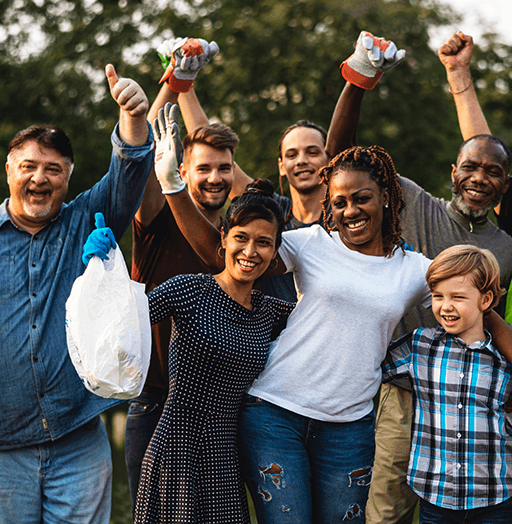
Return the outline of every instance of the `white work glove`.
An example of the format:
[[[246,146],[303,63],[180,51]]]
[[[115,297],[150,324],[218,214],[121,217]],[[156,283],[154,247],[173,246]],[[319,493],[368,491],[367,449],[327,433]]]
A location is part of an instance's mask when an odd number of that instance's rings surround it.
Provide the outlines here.
[[[179,108],[177,104],[173,105],[167,103],[164,108],[159,110],[158,116],[154,121],[152,127],[156,139],[155,158],[155,170],[156,176],[161,186],[163,194],[170,194],[177,193],[183,190],[186,185],[180,175],[179,168],[181,164],[183,155],[183,148],[180,140],[178,120],[179,116]]]
[[[397,50],[395,43],[379,37],[375,37],[370,33],[366,31],[362,31],[359,36],[354,54],[341,64],[342,76],[349,82],[357,86],[367,90],[373,89],[384,72],[394,67],[404,59],[406,54],[405,50]]]
[[[203,39],[181,38],[173,38],[165,41],[156,49],[164,68],[165,72],[159,83],[167,81],[172,91],[180,93],[189,91],[198,73],[219,51],[218,45],[213,41],[209,43]]]

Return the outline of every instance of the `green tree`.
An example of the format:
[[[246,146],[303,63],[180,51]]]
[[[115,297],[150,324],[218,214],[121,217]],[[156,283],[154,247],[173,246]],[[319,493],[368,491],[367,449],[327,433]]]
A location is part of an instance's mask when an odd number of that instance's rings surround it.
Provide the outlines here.
[[[117,118],[117,108],[109,95],[102,68],[111,61],[120,74],[137,79],[152,101],[157,92],[161,70],[154,47],[166,37],[191,35],[217,41],[222,51],[196,80],[196,91],[208,115],[231,125],[241,137],[237,160],[250,175],[277,178],[277,142],[283,130],[298,119],[307,118],[327,128],[343,82],[337,65],[350,54],[361,29],[392,39],[408,52],[405,62],[382,78],[375,90],[366,94],[360,124],[359,142],[363,144],[379,143],[390,151],[399,172],[411,177],[428,189],[439,194],[449,185],[449,169],[460,140],[454,106],[446,87],[445,71],[429,45],[429,30],[457,19],[453,10],[436,0],[299,0],[293,3],[268,0],[185,0],[167,3],[150,0],[15,0],[10,2],[0,1],[0,107],[3,117],[0,126],[0,153],[5,157],[7,146],[16,131],[35,122],[53,122],[66,130],[73,142],[77,160],[69,197],[89,187],[107,170],[110,152],[109,136]],[[500,78],[509,69],[507,48],[493,40],[489,48],[478,48],[475,79],[486,83],[481,95],[487,113],[499,132],[509,130],[510,113],[503,104],[509,80]],[[4,176],[0,183],[0,198],[8,195]]]

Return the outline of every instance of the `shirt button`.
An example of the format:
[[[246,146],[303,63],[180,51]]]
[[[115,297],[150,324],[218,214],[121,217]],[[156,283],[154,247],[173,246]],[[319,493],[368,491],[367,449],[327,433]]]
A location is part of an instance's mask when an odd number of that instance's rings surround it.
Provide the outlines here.
[[[38,295],[36,293],[32,293],[32,296],[35,297]]]
[[[464,378],[464,374],[462,373],[460,373],[460,377],[461,379]]]
[[[460,402],[458,405],[459,410],[460,408],[461,410],[463,406]]]
[[[33,360],[34,362],[38,362],[38,357],[34,357]]]
[[[459,438],[460,439],[462,435],[461,435],[460,431],[458,434],[457,432],[457,438]]]
[[[32,325],[32,328],[35,329],[36,329],[36,325]]]
[[[461,468],[461,464],[459,463],[456,465],[457,469],[460,469]]]
[[[34,263],[31,264],[32,267],[36,267],[36,264]]]

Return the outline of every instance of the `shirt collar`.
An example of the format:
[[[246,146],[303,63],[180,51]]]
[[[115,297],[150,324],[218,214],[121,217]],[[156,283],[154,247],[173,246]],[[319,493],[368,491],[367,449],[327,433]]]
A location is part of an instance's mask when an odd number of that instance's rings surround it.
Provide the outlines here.
[[[9,222],[17,229],[24,230],[14,224],[9,215],[7,209],[7,204],[9,200],[7,197],[0,206],[0,228],[5,224],[3,223]],[[59,212],[52,220],[45,225],[42,229],[46,228],[49,224],[55,221],[60,220],[61,214],[63,210],[68,204],[63,203]]]
[[[447,333],[442,327],[438,326],[435,331],[433,335],[433,339],[439,340],[443,338],[450,339],[457,342],[460,346],[465,347],[474,351],[479,351],[486,350],[492,354],[499,359],[502,360],[504,359],[503,355],[500,353],[494,345],[491,333],[486,329],[484,327],[484,333],[486,336],[486,341],[477,341],[471,344],[467,345],[463,340],[456,336]]]

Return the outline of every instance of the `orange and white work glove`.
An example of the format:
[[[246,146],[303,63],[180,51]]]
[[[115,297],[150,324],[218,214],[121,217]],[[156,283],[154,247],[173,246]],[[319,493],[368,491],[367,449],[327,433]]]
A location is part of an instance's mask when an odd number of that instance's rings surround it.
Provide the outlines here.
[[[179,93],[188,92],[192,86],[195,79],[198,73],[219,51],[218,45],[213,41],[209,43],[203,39],[181,38],[175,38],[164,41],[156,50],[161,60],[165,72],[159,82],[160,83],[167,81],[170,87],[171,91]]]
[[[370,33],[362,30],[357,41],[355,52],[346,60],[340,65],[343,78],[349,82],[365,90],[372,90],[380,79],[384,71],[388,70],[394,67],[404,59],[406,54],[405,50],[397,50],[395,43],[379,37],[375,37]]]

